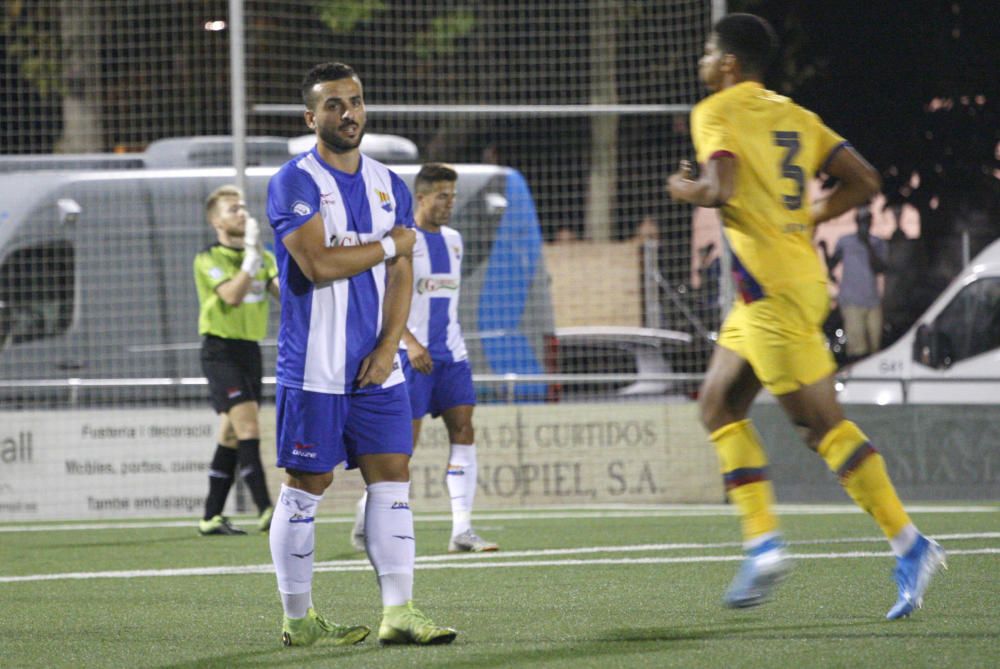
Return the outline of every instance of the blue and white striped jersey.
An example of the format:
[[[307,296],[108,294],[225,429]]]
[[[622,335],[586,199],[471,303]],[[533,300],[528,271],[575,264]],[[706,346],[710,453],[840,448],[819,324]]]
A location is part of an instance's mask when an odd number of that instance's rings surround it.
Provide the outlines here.
[[[438,234],[418,228],[413,254],[414,287],[407,327],[417,340],[428,349],[433,360],[456,362],[467,359],[467,351],[458,320],[458,307],[461,277],[461,265],[463,246],[461,234],[457,230],[443,225]]]
[[[387,280],[385,262],[357,275],[317,285],[307,279],[283,244],[283,239],[320,211],[326,231],[326,247],[362,244],[383,239],[396,224],[413,228],[411,193],[401,179],[382,164],[363,155],[356,174],[344,174],[325,163],[314,148],[283,165],[269,182],[267,214],[275,233],[275,252],[282,289],[276,379],[286,387],[333,394],[371,391],[398,384],[404,380],[397,355],[393,369],[385,384],[359,389],[354,386],[361,361],[375,349],[382,327],[382,309]]]

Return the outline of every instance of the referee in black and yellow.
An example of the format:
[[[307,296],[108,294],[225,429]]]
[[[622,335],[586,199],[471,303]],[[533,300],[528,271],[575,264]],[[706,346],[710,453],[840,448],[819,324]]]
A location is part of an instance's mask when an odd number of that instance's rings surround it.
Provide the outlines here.
[[[194,261],[194,276],[200,304],[199,332],[203,337],[201,365],[209,386],[212,405],[221,418],[216,449],[209,473],[209,491],[199,531],[203,535],[239,535],[247,533],[231,525],[222,512],[238,467],[259,511],[258,528],[262,533],[269,530],[273,510],[260,458],[259,405],[262,387],[262,359],[259,343],[266,335],[269,305],[267,292],[277,298],[279,294],[278,274],[274,256],[261,246],[259,225],[248,213],[243,194],[236,186],[224,185],[213,191],[206,200],[206,218],[217,234],[217,240],[197,254]]]

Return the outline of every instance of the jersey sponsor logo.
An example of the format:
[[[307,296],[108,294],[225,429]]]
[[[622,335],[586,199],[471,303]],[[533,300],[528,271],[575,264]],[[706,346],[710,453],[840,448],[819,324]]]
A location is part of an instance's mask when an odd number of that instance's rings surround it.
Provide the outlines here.
[[[382,209],[387,212],[392,212],[393,208],[391,202],[390,196],[386,193],[375,188],[375,192],[378,197],[381,204]]]
[[[460,281],[453,279],[446,279],[430,277],[420,278],[416,283],[416,289],[419,294],[448,290],[455,291],[459,289]]]
[[[295,201],[292,206],[292,210],[296,215],[303,216],[307,215],[312,213],[312,209],[310,205],[302,201]]]
[[[392,510],[410,509],[410,505],[406,502],[400,501],[394,501],[391,507]]]
[[[329,236],[328,246],[356,246],[360,244],[360,241],[357,233],[353,232],[346,232],[339,235],[335,233]]]
[[[226,390],[227,396],[230,399],[234,399],[242,395],[242,390],[238,387],[233,387]]]
[[[320,198],[321,204],[333,204],[337,201],[332,192],[330,193],[321,193]]]
[[[465,476],[465,471],[464,466],[457,465],[453,465],[449,464],[447,469],[446,476]]]

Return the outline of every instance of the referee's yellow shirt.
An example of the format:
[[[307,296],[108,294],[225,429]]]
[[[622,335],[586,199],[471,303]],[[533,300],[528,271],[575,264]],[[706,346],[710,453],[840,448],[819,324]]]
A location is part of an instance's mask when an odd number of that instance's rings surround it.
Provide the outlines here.
[[[225,303],[215,291],[218,286],[234,277],[240,271],[245,251],[214,243],[197,254],[194,261],[194,277],[200,304],[199,321],[199,334],[239,340],[260,341],[266,336],[267,330],[269,303],[267,288],[270,281],[275,280],[278,274],[274,254],[264,250],[261,268],[253,278],[252,287],[239,305],[231,306]]]

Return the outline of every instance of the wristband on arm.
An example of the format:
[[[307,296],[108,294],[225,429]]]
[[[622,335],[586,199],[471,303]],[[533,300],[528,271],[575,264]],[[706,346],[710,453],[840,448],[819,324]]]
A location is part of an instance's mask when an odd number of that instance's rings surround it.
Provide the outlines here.
[[[384,253],[383,260],[387,260],[396,256],[396,245],[394,239],[388,236],[381,239],[379,243],[382,245]]]

